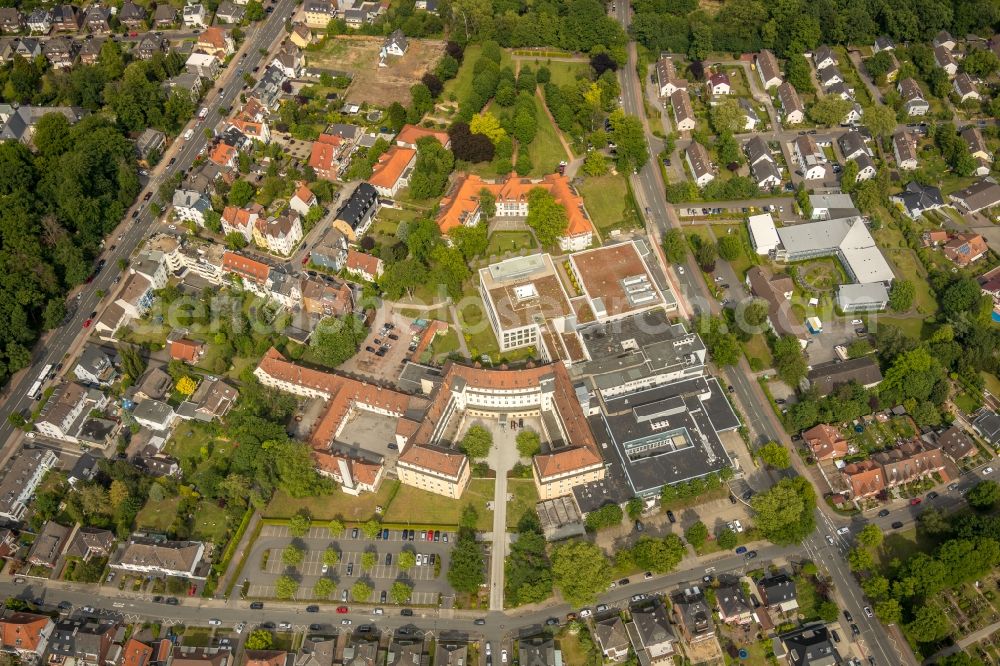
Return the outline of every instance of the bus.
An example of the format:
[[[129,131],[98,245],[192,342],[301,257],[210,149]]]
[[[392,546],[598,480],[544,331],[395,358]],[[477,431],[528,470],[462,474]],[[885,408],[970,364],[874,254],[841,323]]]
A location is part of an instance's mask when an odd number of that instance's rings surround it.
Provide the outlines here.
[[[42,370],[33,384],[30,388],[28,393],[28,397],[35,400],[39,399],[41,392],[41,388],[43,384],[47,379],[53,368],[53,364],[47,364]]]

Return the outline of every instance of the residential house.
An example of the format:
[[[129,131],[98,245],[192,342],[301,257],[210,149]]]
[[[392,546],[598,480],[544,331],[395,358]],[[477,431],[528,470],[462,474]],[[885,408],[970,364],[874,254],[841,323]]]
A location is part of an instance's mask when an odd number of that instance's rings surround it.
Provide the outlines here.
[[[390,640],[387,652],[386,666],[415,666],[426,663],[424,637],[422,633],[416,633],[404,635],[399,632],[395,632]]]
[[[35,421],[35,427],[39,434],[50,438],[73,443],[77,443],[80,428],[92,410],[102,410],[108,403],[108,398],[100,391],[72,382],[63,382],[58,384],[49,399],[41,409]]]
[[[415,9],[421,10],[436,14],[438,9],[438,4],[437,0],[416,0],[415,5]]]
[[[921,241],[924,247],[937,247],[942,245],[948,241],[949,237],[948,231],[943,229],[937,230],[932,229],[924,232],[921,235]]]
[[[788,661],[789,666],[840,666],[846,664],[838,652],[836,644],[840,641],[832,639],[830,628],[822,623],[814,622],[797,628],[789,632],[780,635],[773,640],[780,644]]]
[[[199,36],[195,44],[195,50],[211,55],[213,55],[222,60],[235,52],[235,42],[228,32],[220,27],[213,26],[204,30]]]
[[[977,168],[974,175],[982,176],[986,176],[990,174],[993,158],[987,147],[983,136],[978,127],[970,126],[965,128],[960,132],[960,136],[967,146],[971,155],[977,161]]]
[[[192,3],[184,6],[182,14],[184,25],[189,28],[204,28],[207,24],[208,19],[205,7],[200,3]]]
[[[64,526],[50,520],[45,522],[32,544],[27,556],[27,562],[33,565],[49,568],[54,568],[64,549],[71,531],[70,527]]]
[[[272,62],[272,66],[280,70],[284,76],[290,79],[298,78],[304,73],[306,62],[304,55],[296,48],[291,45],[285,45],[276,55]]]
[[[820,83],[824,89],[828,89],[835,84],[844,82],[844,78],[838,68],[834,65],[831,65],[825,68],[817,70],[817,76]]]
[[[948,51],[954,50],[957,44],[954,38],[945,30],[941,30],[935,37],[933,41],[933,46],[935,49],[939,47],[943,48]]]
[[[901,443],[897,447],[876,453],[871,456],[871,461],[881,466],[886,486],[891,487],[908,484],[930,476],[944,469],[944,462],[942,451],[918,438],[915,438]]]
[[[303,23],[299,23],[294,26],[289,36],[291,42],[300,49],[304,49],[312,43],[313,39],[313,33],[309,26],[308,26]]]
[[[853,101],[855,92],[853,88],[843,81],[837,81],[826,87],[825,90],[827,95],[839,97],[845,101]]]
[[[759,188],[763,190],[770,190],[778,187],[781,183],[781,174],[773,160],[764,160],[752,166],[751,167],[751,175]]]
[[[790,298],[794,290],[794,283],[789,276],[770,276],[761,266],[754,266],[747,271],[746,282],[751,293],[756,297],[765,301],[768,307],[767,325],[779,336],[790,335],[803,342],[808,339],[805,329],[798,322],[791,309]]]
[[[717,72],[710,75],[707,80],[706,85],[709,94],[716,96],[730,94],[731,90],[731,84],[728,76],[723,72]]]
[[[755,63],[758,74],[764,89],[780,86],[783,80],[781,76],[781,72],[774,54],[769,50],[764,49],[755,55]]]
[[[77,42],[65,36],[57,36],[51,38],[44,42],[43,49],[43,53],[54,69],[67,69],[72,67],[75,61],[78,48]]]
[[[945,205],[940,189],[929,185],[924,185],[912,180],[901,193],[891,196],[890,200],[900,205],[905,213],[912,219],[917,219],[926,211],[940,208]]]
[[[168,336],[167,343],[168,350],[171,360],[179,360],[192,365],[196,364],[204,356],[205,350],[205,343],[184,337],[181,333],[177,332]]]
[[[946,72],[949,77],[955,77],[958,70],[958,65],[956,60],[951,51],[943,46],[938,46],[934,48],[934,56],[936,64]]]
[[[319,204],[316,197],[304,182],[298,184],[295,194],[291,198],[289,202],[290,208],[295,211],[304,216],[308,214],[311,208]]]
[[[379,258],[369,254],[350,249],[347,252],[346,262],[344,268],[347,272],[369,282],[375,282],[381,277],[384,267],[383,261]]]
[[[653,604],[632,608],[631,613],[632,620],[629,626],[629,635],[634,649],[637,654],[642,654],[647,660],[642,663],[661,664],[674,663],[673,657],[676,651],[675,645],[677,638],[672,625],[668,617],[668,612],[663,603],[655,599]]]
[[[101,558],[110,556],[115,540],[115,534],[108,530],[99,528],[82,526],[77,528],[65,551],[65,556],[78,558],[87,562],[94,557]]]
[[[79,31],[81,27],[83,18],[82,12],[78,11],[73,5],[57,5],[51,9],[52,27],[59,32],[68,32],[75,33]]]
[[[148,166],[151,158],[155,153],[161,155],[166,143],[166,138],[164,133],[158,130],[151,128],[146,128],[135,142],[136,153],[143,166]]]
[[[662,55],[656,62],[655,69],[658,89],[660,97],[664,98],[669,97],[678,90],[687,90],[688,82],[678,77],[672,58],[666,55]]]
[[[15,655],[22,664],[38,664],[46,652],[48,644],[55,627],[53,620],[47,615],[4,609],[0,615],[0,648],[4,652]]]
[[[854,103],[849,109],[842,122],[843,125],[849,125],[854,126],[861,122],[863,115],[863,109],[859,103]]]
[[[793,151],[799,164],[802,175],[807,180],[825,179],[827,172],[826,158],[811,135],[799,135],[793,143]]]
[[[816,69],[819,70],[839,65],[837,57],[834,51],[828,45],[821,45],[814,50],[812,54],[812,58]]]
[[[874,178],[877,174],[877,170],[874,162],[871,156],[867,153],[863,153],[855,158],[854,160],[858,166],[858,172],[856,178],[856,182],[860,182]]]
[[[169,651],[173,644],[169,639],[163,639],[158,646],[161,650],[154,651],[154,648],[134,638],[130,638],[121,649],[121,660],[119,666],[151,666],[152,662],[157,661],[165,661],[169,656]]]
[[[460,637],[452,638],[449,634],[445,633],[439,636],[435,648],[435,658],[432,666],[466,666],[470,663],[468,655],[468,643],[464,642],[464,637]],[[417,0],[417,9],[421,3],[434,2],[436,0]],[[325,665],[302,665],[296,664],[296,666],[327,666]]]
[[[118,14],[118,18],[121,24],[132,30],[136,31],[144,28],[147,15],[146,9],[131,0],[127,0],[123,4]]]
[[[918,168],[917,144],[912,134],[904,129],[899,129],[893,136],[893,152],[897,165],[900,170],[914,170]]]
[[[519,663],[523,666],[546,666],[563,663],[561,650],[557,649],[555,642],[550,634],[543,634],[530,637],[523,637],[518,640]]]
[[[746,625],[753,621],[753,608],[738,580],[721,584],[715,590],[716,601],[719,611],[719,617],[724,623]]]
[[[762,161],[774,162],[774,160],[767,142],[760,136],[756,136],[748,140],[744,147],[744,151],[747,157],[747,162],[751,168]]]
[[[156,28],[171,28],[177,21],[177,10],[168,3],[162,2],[157,5],[153,18],[153,26]]]
[[[137,405],[131,415],[140,426],[155,431],[168,431],[173,424],[176,418],[176,414],[173,408],[165,402],[154,400],[145,400]]]
[[[845,161],[856,160],[859,156],[864,155],[870,156],[870,151],[865,142],[864,138],[857,130],[850,130],[839,137],[837,140]]]
[[[827,396],[841,386],[854,382],[866,388],[872,387],[881,382],[882,378],[880,368],[873,358],[865,356],[859,358],[841,362],[830,362],[814,365],[807,375],[808,382],[816,387],[820,396]]]
[[[712,611],[702,591],[697,587],[691,587],[671,595],[672,607],[676,622],[687,642],[692,643],[711,638],[715,635],[715,628]]]
[[[390,56],[397,57],[402,57],[408,48],[408,41],[402,30],[397,28],[385,39],[380,48],[380,65],[383,65],[386,58]]]
[[[769,610],[787,613],[794,611],[799,607],[795,581],[787,574],[783,572],[767,576],[758,581],[757,586],[762,602]]]
[[[955,93],[963,103],[969,100],[980,100],[980,95],[975,83],[968,73],[962,72],[957,75],[953,82],[953,89]]]
[[[312,145],[308,164],[315,172],[318,178],[331,181],[335,181],[341,168],[341,158],[345,152],[349,152],[349,145],[339,136],[328,134],[321,134]]]
[[[827,424],[819,424],[802,433],[802,438],[810,448],[813,458],[818,461],[825,460],[831,460],[844,457],[850,453],[852,448],[842,435],[839,429]]]
[[[303,235],[301,217],[293,211],[288,211],[277,217],[266,219],[258,217],[253,230],[253,237],[256,244],[270,253],[288,257],[302,239]]]
[[[78,358],[73,370],[77,380],[93,386],[106,387],[111,386],[118,378],[119,374],[115,366],[115,358],[104,349],[96,345],[87,345]]]
[[[407,186],[417,157],[417,151],[409,148],[402,148],[398,146],[393,146],[380,156],[373,168],[372,176],[368,180],[378,193],[385,197],[390,198],[394,197],[399,190]]]
[[[98,37],[93,39],[85,40],[81,46],[78,55],[80,63],[86,65],[94,65],[98,63],[101,51],[106,38]]]
[[[220,70],[220,60],[213,55],[197,52],[192,52],[185,63],[186,70],[203,78],[210,79],[214,79],[218,74]]]
[[[791,84],[787,82],[782,82],[778,87],[777,92],[779,100],[781,104],[784,124],[789,125],[795,125],[804,122],[804,107],[797,92]]]
[[[178,417],[187,420],[195,419],[204,422],[210,422],[225,416],[239,397],[239,391],[219,378],[206,378],[200,382],[198,386],[189,399],[182,403],[177,412]]]
[[[38,486],[47,472],[58,464],[59,458],[54,451],[46,448],[19,448],[8,463],[6,472],[0,482],[0,518],[13,522],[20,522],[27,512],[27,504],[33,497]]]
[[[926,115],[929,111],[930,105],[923,95],[918,83],[912,78],[907,78],[900,81],[897,85],[897,90],[902,98],[903,108],[909,117]]]
[[[221,217],[223,235],[227,235],[231,233],[240,233],[248,243],[253,239],[253,231],[256,226],[256,223],[264,209],[258,204],[253,204],[249,209],[232,206],[225,207]]]
[[[117,660],[111,659],[115,638],[119,628],[117,621],[80,616],[61,619],[57,621],[50,641],[49,656],[49,664],[58,664],[73,663],[77,666],[107,666],[108,662]]]
[[[987,243],[981,235],[970,233],[957,233],[944,245],[943,250],[946,257],[958,266],[963,268],[985,256],[988,251]]]
[[[956,425],[953,425],[935,436],[935,445],[939,447],[944,454],[958,464],[965,459],[973,457],[978,453],[977,447],[972,439],[963,429]]]
[[[197,191],[183,189],[179,189],[174,192],[172,203],[174,213],[180,222],[192,221],[200,227],[205,226],[205,214],[212,209],[211,201],[207,195]]]
[[[333,272],[339,272],[346,262],[348,254],[347,241],[344,235],[337,229],[330,226],[314,245],[310,252],[309,259],[310,263]]]
[[[755,131],[760,123],[761,121],[759,115],[751,102],[744,98],[739,98],[738,102],[744,117],[744,131]]]
[[[694,180],[699,187],[703,187],[715,179],[715,170],[707,150],[704,146],[697,142],[692,142],[685,151],[685,160],[690,170]]]
[[[238,163],[239,151],[236,146],[223,142],[219,142],[209,155],[209,160],[213,163],[221,167],[228,169],[235,169]],[[215,59],[211,56],[205,56],[213,60]]]
[[[0,50],[0,58],[4,62],[11,62],[16,55],[30,61],[44,54],[44,41],[31,37],[19,37],[9,41]],[[5,123],[9,118],[14,116],[12,106],[0,117]]]
[[[670,96],[671,110],[672,108],[674,119],[674,125],[677,131],[692,131],[696,125],[696,119],[688,92],[684,89],[677,89]]]
[[[368,229],[379,208],[379,200],[378,193],[374,187],[368,183],[361,182],[339,208],[334,217],[333,226],[340,230],[349,241],[356,242]]]
[[[123,310],[126,315],[132,319],[139,319],[149,311],[155,298],[154,291],[155,287],[148,278],[137,273],[131,273],[126,279],[119,295],[115,301]]]
[[[232,0],[223,0],[216,11],[216,21],[232,25],[240,24],[243,21],[246,14],[246,9],[245,5],[238,4]]]
[[[379,4],[375,2],[359,2],[352,8],[344,10],[344,19],[348,27],[352,29],[359,29],[364,25],[372,22],[379,12]]]
[[[311,28],[325,29],[331,20],[336,18],[337,10],[336,3],[329,0],[307,0],[303,7],[305,14],[305,25]]]
[[[25,25],[24,17],[18,9],[14,7],[2,7],[0,10],[0,33],[7,35],[18,33],[24,29]]]
[[[353,293],[347,284],[339,282],[332,283],[318,279],[304,279],[302,286],[302,292],[303,310],[308,314],[322,317],[331,316],[338,317],[351,312],[353,308]]]
[[[611,616],[594,620],[593,635],[606,661],[618,662],[627,659],[630,647],[628,632],[620,614],[616,611]]]
[[[953,193],[949,196],[959,209],[968,213],[975,213],[985,209],[1000,205],[1000,185],[989,179],[983,179],[962,190]]]
[[[895,49],[894,41],[889,36],[880,36],[874,41],[873,52],[877,53],[881,51],[891,51]]]
[[[46,35],[52,30],[52,17],[51,13],[48,9],[40,8],[35,8],[29,15],[27,21],[27,25],[31,33],[36,34]]]
[[[245,654],[246,660],[243,666],[293,666],[295,654],[279,650],[246,650]],[[419,662],[414,663],[419,664]]]
[[[422,127],[417,125],[409,124],[405,124],[401,129],[395,138],[395,144],[400,147],[416,150],[420,139],[427,137],[433,137],[445,148],[450,148],[450,138],[447,132],[443,130]]]
[[[126,393],[126,397],[135,402],[147,399],[154,399],[161,400],[170,395],[173,384],[172,378],[161,366],[153,365],[146,370]]]
[[[977,278],[977,280],[983,293],[988,296],[993,300],[994,308],[994,312],[1000,312],[1000,267],[991,270]]]
[[[111,23],[112,14],[111,9],[112,8],[98,4],[92,4],[87,10],[84,19],[84,24],[91,33],[110,33],[112,28]]]
[[[989,409],[983,407],[977,415],[972,424],[975,431],[994,447],[1000,444],[1000,417],[996,413]]]

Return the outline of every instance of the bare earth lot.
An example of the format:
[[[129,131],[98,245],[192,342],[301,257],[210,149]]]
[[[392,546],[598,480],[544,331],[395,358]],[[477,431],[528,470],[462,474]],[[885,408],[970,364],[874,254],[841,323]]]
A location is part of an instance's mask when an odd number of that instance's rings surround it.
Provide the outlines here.
[[[353,81],[346,94],[347,102],[364,103],[385,107],[398,100],[404,107],[410,104],[410,87],[419,81],[427,71],[433,70],[443,54],[444,42],[437,40],[426,40],[410,39],[408,49],[402,58],[389,57],[386,67],[378,67],[379,52],[383,37],[339,36],[330,40],[323,50],[310,54],[309,61],[311,66],[349,72],[354,75]]]

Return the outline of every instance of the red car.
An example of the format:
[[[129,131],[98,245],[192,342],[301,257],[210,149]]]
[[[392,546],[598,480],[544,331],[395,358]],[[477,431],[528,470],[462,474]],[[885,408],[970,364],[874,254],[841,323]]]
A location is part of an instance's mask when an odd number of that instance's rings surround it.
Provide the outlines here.
[[[310,256],[311,255],[307,254],[303,257],[301,264],[305,265],[308,263]]]
[[[83,328],[89,328],[91,325],[93,321],[92,319],[87,319],[83,324]]]
[[[922,500],[921,498],[913,498],[909,501],[911,506],[915,506],[921,504]]]
[[[340,606],[336,608],[336,612],[339,614],[347,614],[349,611],[348,607],[344,606]]]
[[[429,530],[428,529],[425,536],[425,540],[429,541],[433,540],[433,531]]]

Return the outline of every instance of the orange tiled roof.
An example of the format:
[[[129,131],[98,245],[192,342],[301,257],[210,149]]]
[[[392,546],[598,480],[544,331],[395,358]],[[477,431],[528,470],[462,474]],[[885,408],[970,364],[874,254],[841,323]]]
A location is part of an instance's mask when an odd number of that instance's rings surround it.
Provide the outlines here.
[[[295,195],[296,197],[308,205],[313,200],[315,196],[304,182],[300,183],[296,190]]]
[[[399,456],[399,460],[420,467],[433,470],[451,477],[457,477],[461,471],[465,458],[464,454],[434,447],[415,445],[410,447]]]
[[[41,634],[51,620],[46,616],[23,612],[15,612],[4,617],[0,622],[0,637],[2,637],[2,647],[27,651],[37,650],[40,644]]]
[[[181,338],[170,341],[170,354],[171,358],[194,362],[203,346],[203,343],[185,338]]]
[[[146,644],[134,639],[130,639],[126,644],[123,650],[122,656],[122,660],[119,666],[146,666],[151,660],[153,653],[153,648]]]
[[[419,139],[430,136],[436,138],[443,146],[447,146],[450,141],[450,138],[446,131],[426,128],[411,124],[405,124],[396,137],[396,141],[412,145],[416,145]]]
[[[355,271],[364,272],[375,277],[378,273],[381,260],[375,256],[349,249],[346,262],[346,269]]]
[[[836,457],[844,457],[848,452],[848,444],[843,438],[837,428],[826,424],[820,424],[802,433],[803,438],[809,445],[815,457],[820,460]]]
[[[852,489],[853,497],[865,497],[874,495],[885,489],[885,482],[881,466],[869,459],[855,463],[848,464],[843,471]]]
[[[344,460],[347,464],[351,475],[356,483],[370,486],[374,486],[383,465],[346,456],[320,451],[314,451],[314,458],[319,468],[340,477],[339,461]]]
[[[264,127],[263,123],[237,116],[231,121],[231,125],[248,137],[258,138],[263,136],[264,132]]]
[[[403,174],[407,168],[416,157],[415,149],[392,146],[379,159],[373,170],[373,174],[368,181],[372,186],[387,188],[392,188]]]
[[[236,228],[249,227],[263,209],[259,204],[255,204],[248,209],[232,206],[226,206],[221,216],[224,221],[229,225]]]
[[[284,666],[286,659],[286,652],[278,650],[246,650],[247,661],[245,666]]]
[[[496,186],[487,183],[475,174],[469,174],[461,178],[453,189],[451,194],[441,201],[440,212],[437,218],[437,223],[442,234],[446,234],[451,230],[463,225],[464,221],[479,208],[479,194],[484,187],[491,190]]]
[[[219,27],[213,26],[204,30],[198,38],[198,45],[207,44],[219,49],[225,48],[226,44],[226,32]]]
[[[308,164],[315,169],[328,170],[332,165],[335,160],[336,149],[341,145],[343,141],[342,137],[335,135],[321,134],[312,146]]]
[[[223,269],[227,271],[234,272],[262,283],[266,282],[270,269],[267,265],[244,256],[233,252],[225,252],[223,259]]]
[[[236,157],[238,151],[236,148],[227,144],[220,142],[212,151],[210,155],[210,160],[214,163],[220,166],[229,166]]]

